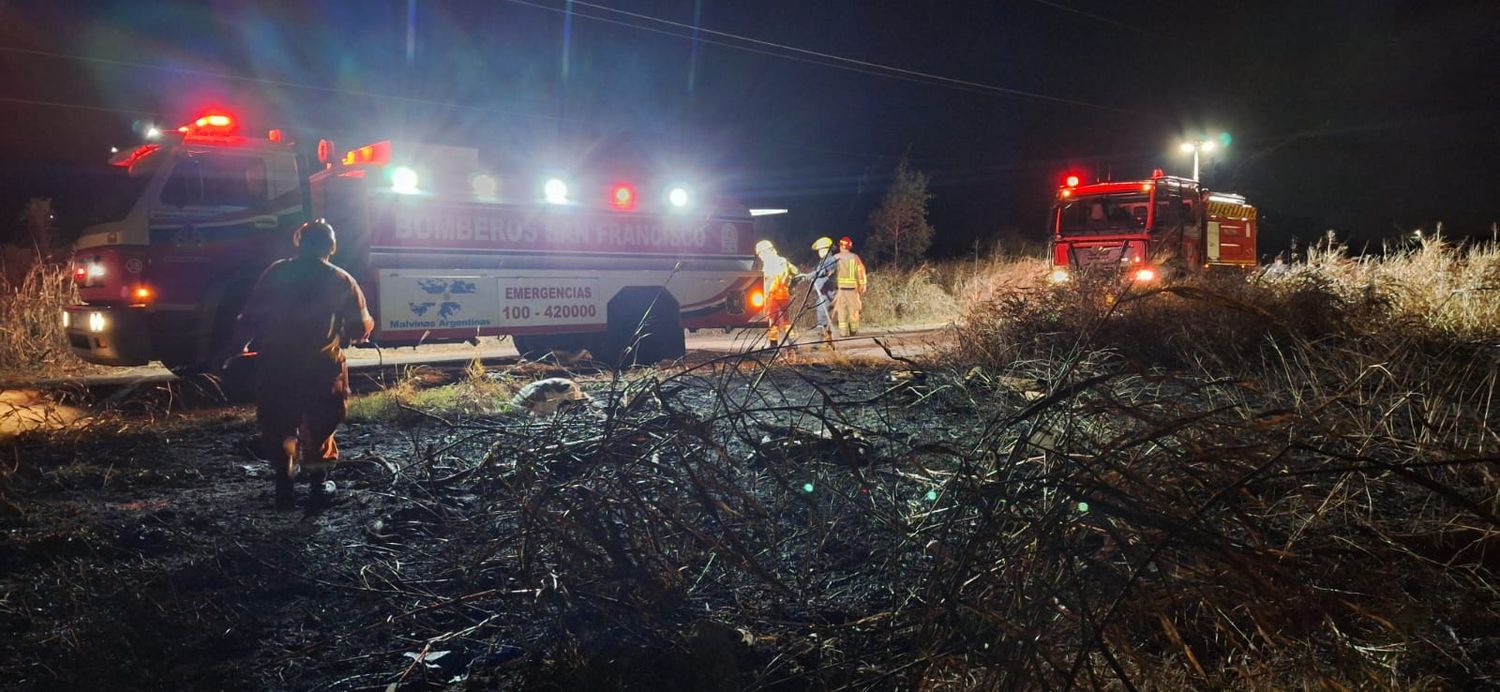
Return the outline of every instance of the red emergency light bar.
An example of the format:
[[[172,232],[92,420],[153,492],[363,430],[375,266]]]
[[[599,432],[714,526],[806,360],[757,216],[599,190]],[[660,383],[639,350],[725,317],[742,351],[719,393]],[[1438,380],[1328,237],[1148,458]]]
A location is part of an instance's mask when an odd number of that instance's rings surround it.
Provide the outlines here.
[[[237,128],[237,123],[233,117],[220,111],[206,111],[192,122],[178,128],[178,132],[187,136],[227,136],[233,134]]]
[[[345,152],[342,161],[343,166],[351,166],[359,164],[385,165],[391,162],[391,143],[388,139]]]
[[[1076,175],[1068,175],[1064,180],[1065,187],[1074,188],[1080,184],[1080,177]]]

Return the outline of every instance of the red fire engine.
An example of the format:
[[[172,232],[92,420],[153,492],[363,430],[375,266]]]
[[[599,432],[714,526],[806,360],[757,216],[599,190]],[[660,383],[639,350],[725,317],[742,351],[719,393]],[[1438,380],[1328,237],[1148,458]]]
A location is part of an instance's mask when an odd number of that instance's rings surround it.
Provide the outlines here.
[[[1230,269],[1249,270],[1256,265],[1257,210],[1238,195],[1210,191],[1194,180],[1165,175],[1158,169],[1148,181],[1080,183],[1079,175],[1068,175],[1059,188],[1051,219],[1053,229],[1051,279],[1055,282],[1067,281],[1074,271],[1094,269],[1120,273],[1137,281],[1147,282],[1201,270]]]
[[[512,335],[523,354],[587,347],[601,361],[614,362],[624,354],[641,363],[684,353],[684,328],[750,327],[764,302],[753,267],[753,226],[747,210],[723,203],[697,204],[687,187],[603,181],[578,190],[560,176],[540,184],[483,170],[476,149],[382,141],[339,154],[327,139],[318,143],[316,172],[304,174],[309,155],[275,129],[264,138],[242,135],[232,114],[215,110],[111,160],[123,170],[121,184],[141,189],[126,217],[88,229],[77,244],[74,272],[83,304],[68,307],[63,318],[71,349],[88,362],[130,366],[158,359],[171,368],[201,367],[226,341],[251,286],[272,260],[292,254],[290,232],[308,218],[326,217],[340,233],[336,262],[363,285],[378,324],[372,340],[382,346],[465,341],[484,336]]]

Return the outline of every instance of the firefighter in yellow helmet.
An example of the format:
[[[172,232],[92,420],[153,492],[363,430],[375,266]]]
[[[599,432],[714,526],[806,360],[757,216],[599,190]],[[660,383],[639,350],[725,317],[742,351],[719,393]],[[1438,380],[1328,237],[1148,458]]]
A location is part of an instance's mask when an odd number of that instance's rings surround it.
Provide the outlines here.
[[[793,340],[792,325],[789,312],[791,300],[791,283],[798,273],[796,267],[778,253],[770,240],[760,240],[755,247],[755,251],[762,264],[765,310],[768,321],[768,338],[770,346],[777,347],[783,340],[789,344]]]
[[[839,251],[834,257],[836,290],[832,301],[833,315],[842,336],[852,336],[858,333],[862,306],[862,298],[867,288],[866,269],[860,257],[852,251],[852,239],[846,236],[839,239]]]
[[[816,266],[811,273],[803,276],[811,280],[813,294],[816,301],[816,309],[817,325],[821,336],[826,344],[832,345],[832,324],[831,313],[833,294],[836,289],[835,278],[837,263],[832,250],[834,244],[832,239],[825,236],[817,239],[811,246],[817,253],[819,258]]]

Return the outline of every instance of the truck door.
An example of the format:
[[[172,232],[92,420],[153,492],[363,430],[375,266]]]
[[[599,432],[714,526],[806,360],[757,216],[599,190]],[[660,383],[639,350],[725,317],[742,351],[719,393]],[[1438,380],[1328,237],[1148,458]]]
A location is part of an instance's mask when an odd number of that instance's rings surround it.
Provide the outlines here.
[[[295,165],[289,156],[269,153],[212,150],[179,154],[153,205],[150,216],[152,282],[156,285],[158,320],[165,332],[163,341],[184,344],[169,357],[164,351],[162,359],[188,363],[207,351],[214,336],[224,337],[255,278],[277,255],[286,255],[289,244],[286,228],[297,216],[278,208],[286,195],[287,168],[290,164],[291,197],[296,197]]]

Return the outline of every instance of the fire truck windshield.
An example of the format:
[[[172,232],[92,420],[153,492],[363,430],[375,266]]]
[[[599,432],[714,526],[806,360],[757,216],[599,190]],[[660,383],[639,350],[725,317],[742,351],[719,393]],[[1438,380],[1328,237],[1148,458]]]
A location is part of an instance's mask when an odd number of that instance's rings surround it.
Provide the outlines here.
[[[259,157],[194,153],[178,160],[162,190],[161,203],[178,207],[249,208],[265,200],[267,192],[266,163]]]
[[[1148,193],[1124,193],[1103,195],[1080,196],[1058,206],[1058,230],[1061,235],[1089,235],[1136,232],[1145,229],[1150,198]]]

